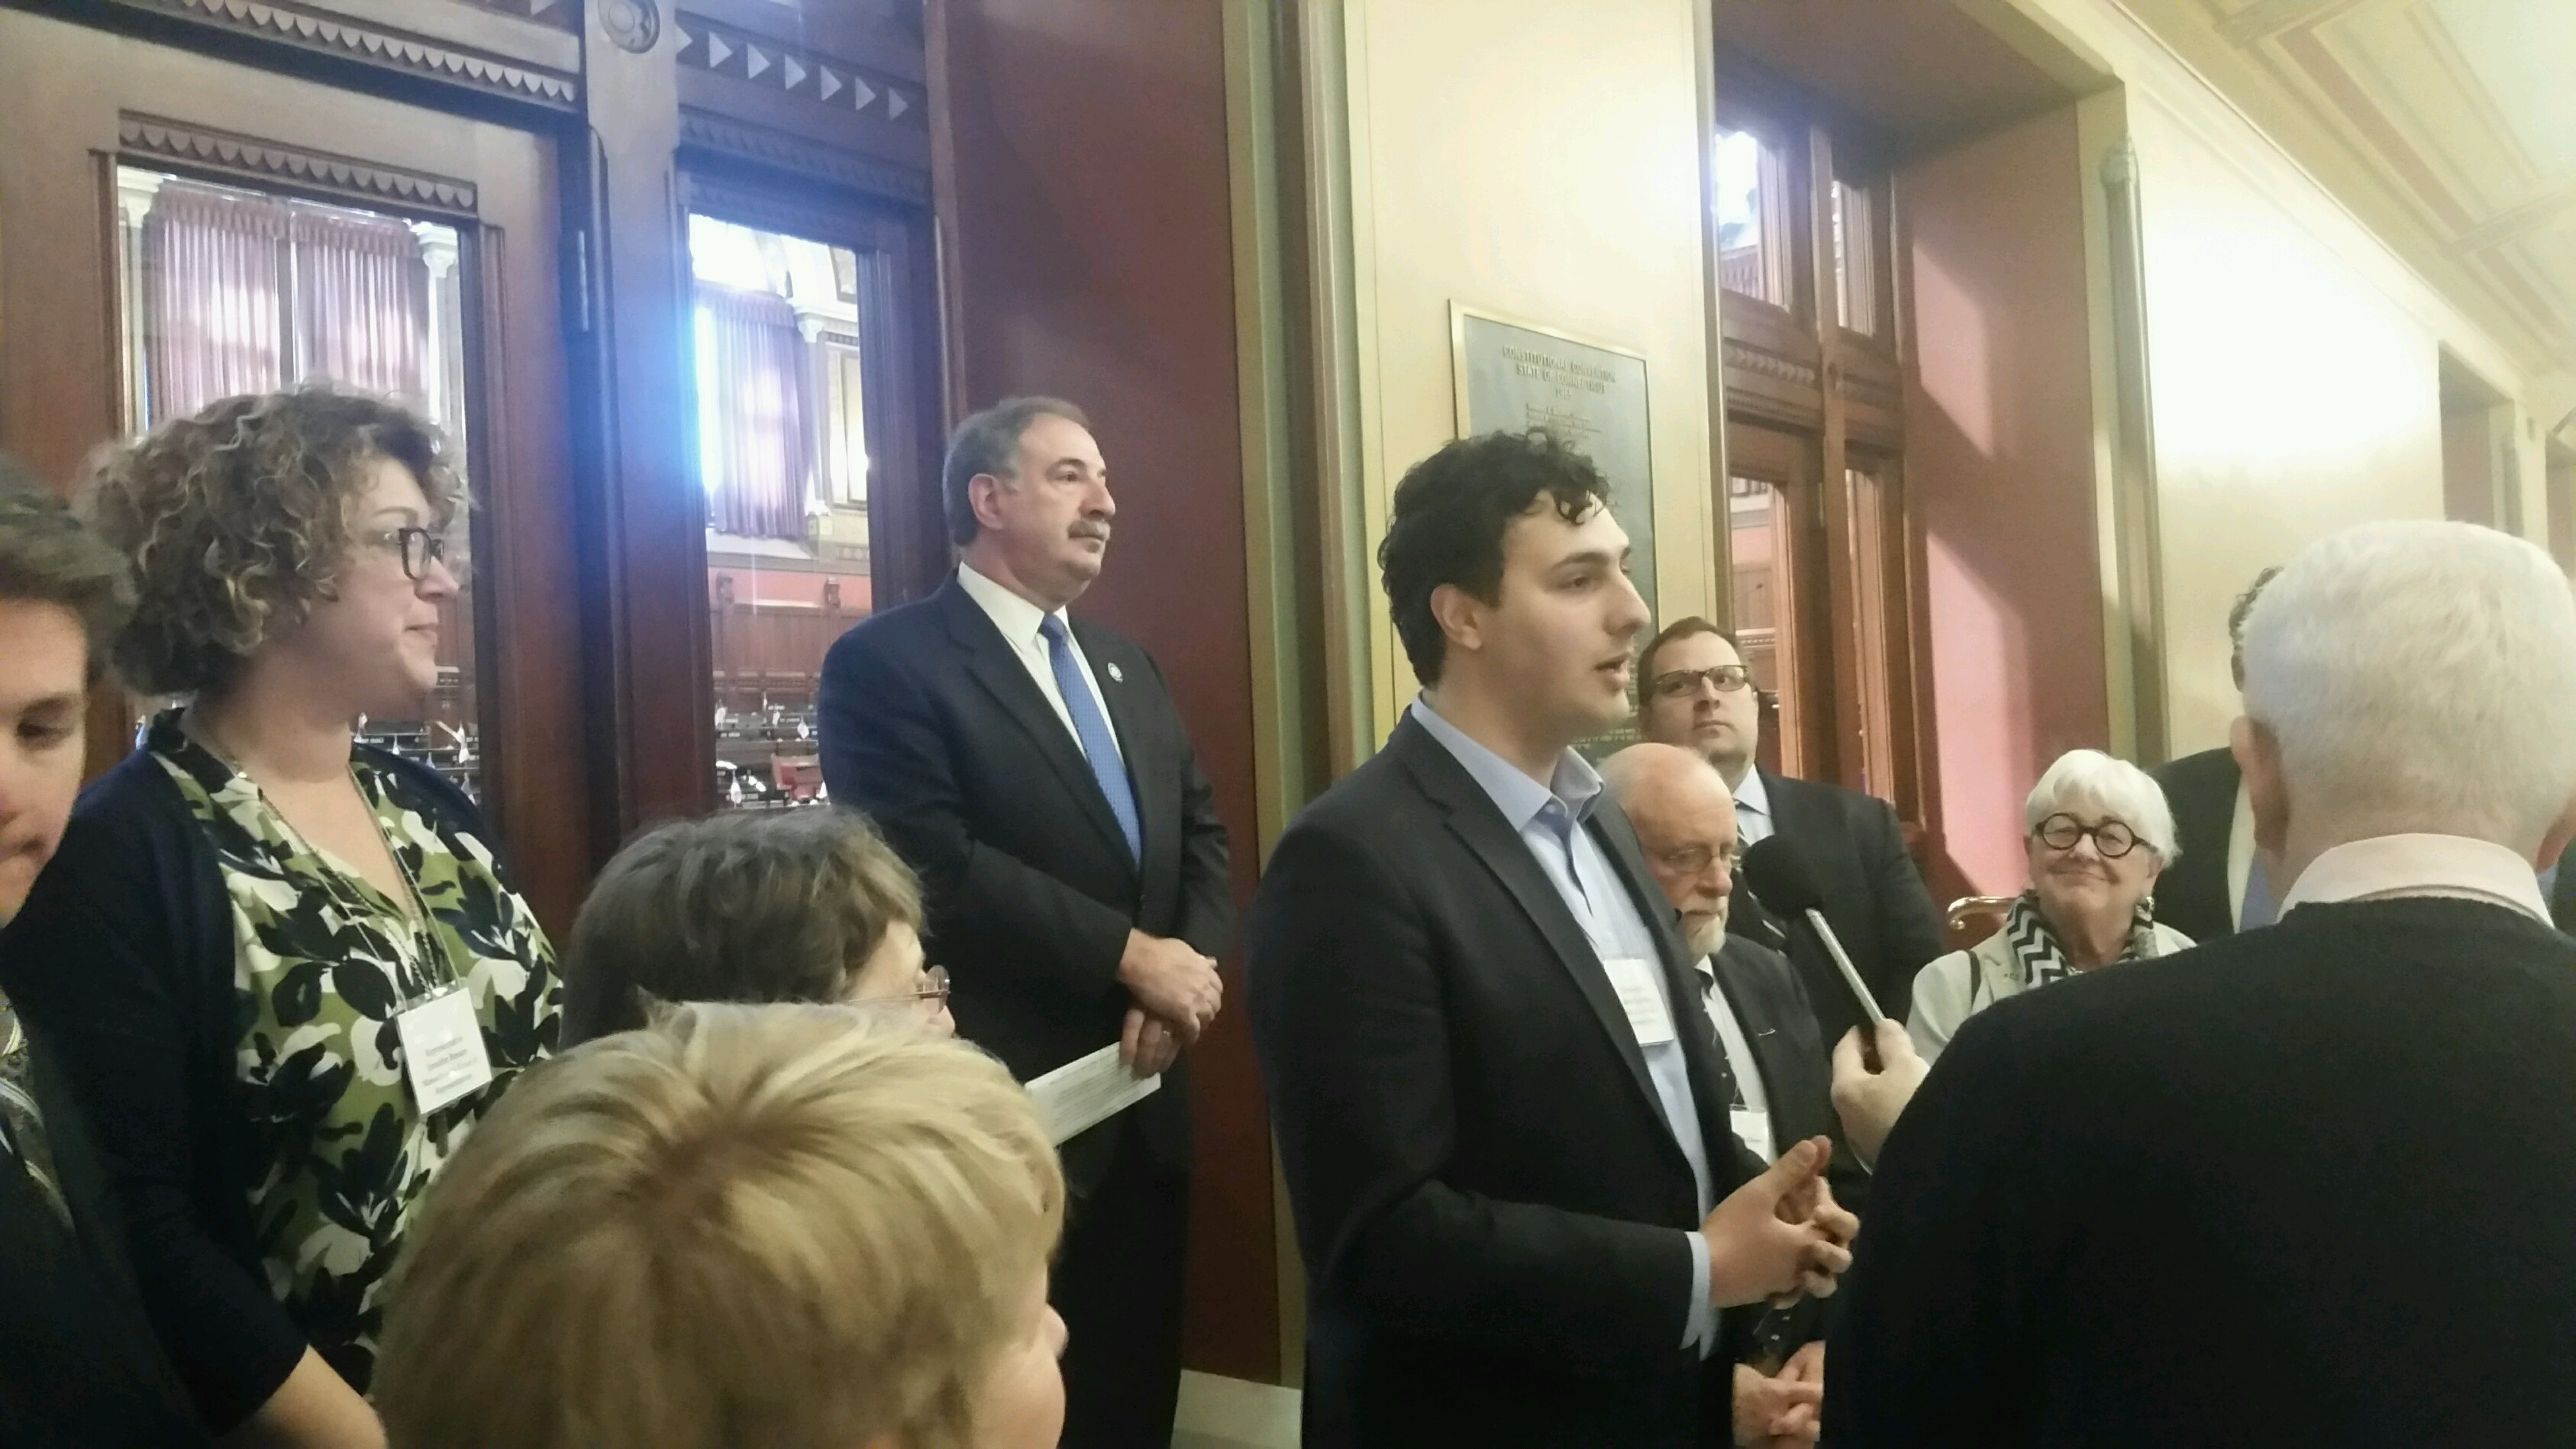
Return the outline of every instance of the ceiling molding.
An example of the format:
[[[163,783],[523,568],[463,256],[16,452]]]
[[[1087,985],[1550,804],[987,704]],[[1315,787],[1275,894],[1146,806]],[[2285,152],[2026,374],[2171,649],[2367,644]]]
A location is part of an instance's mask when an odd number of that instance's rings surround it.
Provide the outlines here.
[[[2559,188],[2498,213],[2486,221],[2459,234],[2453,242],[2453,251],[2463,255],[2487,250],[2537,232],[2562,215],[2576,209],[2576,180]]]
[[[2248,48],[2295,30],[2309,29],[2367,4],[2382,3],[2382,0],[2259,0],[2221,19],[2218,26],[2221,35],[2240,48]],[[2411,5],[2414,0],[2398,0]]]

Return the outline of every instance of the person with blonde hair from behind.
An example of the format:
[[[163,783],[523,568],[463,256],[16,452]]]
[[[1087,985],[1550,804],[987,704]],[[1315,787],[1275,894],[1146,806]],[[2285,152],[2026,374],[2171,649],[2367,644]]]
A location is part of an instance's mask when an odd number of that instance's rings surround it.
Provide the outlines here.
[[[681,1006],[656,1026],[592,1041],[526,1077],[475,1132],[424,1205],[394,1279],[375,1397],[395,1449],[1049,1449],[1061,1433],[1063,1325],[1046,1303],[1047,1263],[1062,1225],[1063,1179],[1030,1100],[992,1057],[887,1014],[831,1006]]]

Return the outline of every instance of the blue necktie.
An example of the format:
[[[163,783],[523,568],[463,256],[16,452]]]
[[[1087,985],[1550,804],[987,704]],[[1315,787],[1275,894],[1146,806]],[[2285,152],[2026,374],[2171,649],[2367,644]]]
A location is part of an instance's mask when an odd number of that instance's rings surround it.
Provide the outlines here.
[[[1073,654],[1064,621],[1052,614],[1042,617],[1040,632],[1048,644],[1053,674],[1093,774],[1119,824],[1133,860],[1141,858],[1141,836],[1134,791],[1117,750],[1113,736]]]

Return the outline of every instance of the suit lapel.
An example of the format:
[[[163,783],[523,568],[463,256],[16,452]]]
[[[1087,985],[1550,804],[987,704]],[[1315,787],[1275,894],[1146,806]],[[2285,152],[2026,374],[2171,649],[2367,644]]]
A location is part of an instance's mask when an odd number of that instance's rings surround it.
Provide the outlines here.
[[[1732,1139],[1732,1123],[1727,1115],[1734,1096],[1731,1067],[1725,1061],[1701,1003],[1698,980],[1674,912],[1646,864],[1631,822],[1616,803],[1605,798],[1593,812],[1590,827],[1602,844],[1640,916],[1653,932],[1693,1092],[1694,1103],[1713,1173],[1716,1167],[1715,1145]]]
[[[1592,946],[1554,886],[1493,801],[1439,741],[1409,717],[1400,722],[1388,746],[1402,758],[1427,796],[1445,808],[1448,827],[1505,889],[1553,951],[1660,1121],[1661,1111],[1639,1045]]]
[[[1079,745],[993,621],[953,578],[940,590],[952,638],[967,650],[967,670],[1028,736],[1099,831],[1124,856],[1125,838]]]
[[[1711,964],[1719,990],[1723,993],[1747,1039],[1764,1087],[1766,1100],[1772,1104],[1775,1129],[1780,1125],[1778,1106],[1790,1099],[1797,1077],[1790,1055],[1794,1048],[1783,1032],[1761,1028],[1768,1013],[1753,999],[1734,956],[1735,942],[1723,945]]]

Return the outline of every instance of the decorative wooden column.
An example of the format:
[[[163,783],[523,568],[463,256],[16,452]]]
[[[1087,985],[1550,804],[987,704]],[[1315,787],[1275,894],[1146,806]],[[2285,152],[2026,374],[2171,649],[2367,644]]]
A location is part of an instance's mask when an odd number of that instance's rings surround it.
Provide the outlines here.
[[[692,314],[686,224],[676,163],[680,124],[676,56],[679,34],[655,0],[599,0],[585,8],[587,148],[567,147],[568,328],[576,339],[581,415],[585,664],[592,718],[613,723],[613,747],[594,753],[594,836],[606,852],[644,822],[711,809],[713,744],[703,496],[692,460],[692,396],[685,329]]]

